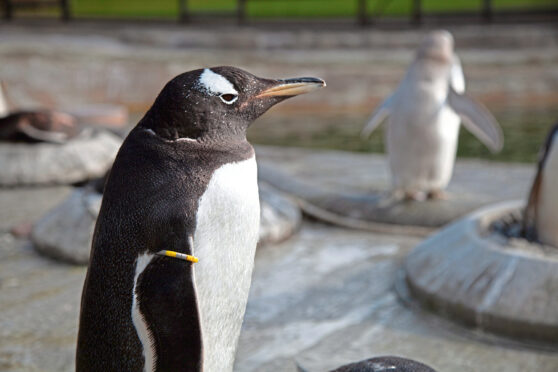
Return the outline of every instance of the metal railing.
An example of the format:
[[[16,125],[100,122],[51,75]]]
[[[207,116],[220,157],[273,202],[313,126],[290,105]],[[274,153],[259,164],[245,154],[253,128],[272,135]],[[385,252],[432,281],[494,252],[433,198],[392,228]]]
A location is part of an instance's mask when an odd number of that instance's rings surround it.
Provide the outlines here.
[[[7,21],[14,17],[14,11],[20,9],[27,9],[50,8],[59,8],[60,12],[60,17],[63,21],[67,21],[71,18],[71,14],[68,0],[3,0],[4,13],[4,17]]]
[[[227,13],[197,13],[190,8],[188,0],[178,0],[178,21],[184,23],[192,22],[202,15],[206,18],[214,15],[225,16],[235,21],[240,25],[246,24],[252,19],[249,19],[247,9],[248,2],[252,2],[273,1],[274,0],[236,0],[236,9]],[[14,17],[14,11],[19,9],[52,8],[58,7],[60,11],[60,18],[65,21],[75,18],[70,9],[69,0],[3,0],[4,17],[7,21]],[[376,5],[375,9],[370,9],[369,0],[352,0],[356,2],[356,10],[354,16],[356,23],[364,26],[371,24],[383,17],[383,13],[389,4],[395,0],[381,0],[373,1]],[[451,16],[453,17],[462,15],[473,16],[486,22],[490,22],[494,20],[495,16],[493,5],[493,0],[482,0],[481,5],[476,12],[457,12],[445,14],[440,16]],[[433,14],[425,14],[423,0],[405,0],[410,2],[411,8],[408,18],[410,23],[417,25],[423,22],[425,15],[430,16]],[[498,16],[503,14],[510,15],[519,15],[538,14],[550,17],[558,18],[558,3],[554,9],[541,10],[529,9],[523,12],[516,11],[498,12]],[[318,0],[323,2],[328,0]]]

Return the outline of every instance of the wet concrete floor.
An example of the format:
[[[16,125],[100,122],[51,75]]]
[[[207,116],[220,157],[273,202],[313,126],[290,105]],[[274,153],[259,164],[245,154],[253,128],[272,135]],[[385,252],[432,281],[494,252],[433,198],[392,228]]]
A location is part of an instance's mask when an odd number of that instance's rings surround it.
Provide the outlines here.
[[[309,371],[324,371],[344,363],[382,354],[393,354],[418,359],[442,371],[558,371],[558,353],[549,348],[529,347],[516,342],[481,334],[461,327],[423,311],[400,299],[396,286],[404,294],[400,279],[400,267],[405,256],[420,240],[403,234],[385,235],[342,229],[306,220],[298,235],[279,245],[258,249],[251,292],[235,365],[235,371],[296,371],[296,363]],[[67,187],[0,190],[1,211],[0,216],[0,371],[73,371],[80,295],[86,268],[67,265],[38,255],[25,240],[15,239],[7,232],[14,224],[35,219],[47,209],[56,204],[70,191]],[[326,185],[344,184],[348,187],[365,189],[367,184],[387,184],[384,157],[335,152],[259,147],[257,151],[260,162],[275,165],[302,178],[309,177]],[[518,198],[525,194],[532,176],[532,167],[521,165],[504,165],[473,161],[458,162],[455,179],[449,190],[466,189],[476,175],[486,179],[484,190],[500,190],[505,198]],[[369,171],[350,177],[348,163],[357,166],[369,165]],[[338,178],[318,170],[318,163],[331,165],[338,174]],[[508,174],[508,180],[495,178],[488,178],[485,174]]]
[[[37,25],[17,23],[0,25],[0,77],[8,84],[11,102],[15,107],[44,106],[71,107],[86,103],[119,103],[140,111],[147,109],[166,80],[179,73],[202,66],[237,65],[262,76],[285,77],[304,75],[320,76],[328,81],[328,90],[296,99],[274,109],[275,113],[296,113],[301,124],[320,111],[326,114],[355,112],[364,117],[396,86],[412,57],[412,50],[427,29],[392,32],[368,29],[347,31],[307,30],[268,31],[255,28],[204,30],[174,26],[156,27],[77,23]],[[296,371],[296,363],[311,372],[323,371],[343,363],[383,354],[394,354],[418,359],[442,371],[528,371],[551,372],[558,371],[558,352],[524,345],[484,335],[449,323],[401,301],[395,290],[403,258],[420,239],[402,234],[386,235],[347,230],[306,221],[298,235],[279,245],[259,249],[249,302],[236,360],[236,371]],[[14,239],[8,232],[12,226],[33,221],[70,194],[70,187],[0,189],[0,371],[73,371],[80,296],[86,269],[61,263],[38,255],[26,240]],[[558,32],[555,26],[500,25],[483,27],[452,27],[465,68],[470,93],[493,109],[510,106],[534,109],[556,104]],[[344,188],[361,191],[389,185],[384,156],[259,147],[258,160],[278,166],[301,179],[307,179],[333,189]],[[449,192],[488,196],[498,201],[525,197],[534,172],[533,166],[465,161],[458,163]]]

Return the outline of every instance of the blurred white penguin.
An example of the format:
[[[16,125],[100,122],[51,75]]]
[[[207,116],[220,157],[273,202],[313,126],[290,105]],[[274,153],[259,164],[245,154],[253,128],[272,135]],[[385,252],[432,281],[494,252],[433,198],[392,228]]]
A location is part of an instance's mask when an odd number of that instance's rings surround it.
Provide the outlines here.
[[[524,231],[527,238],[531,240],[536,240],[542,243],[558,247],[558,136],[558,124],[556,124],[550,132],[540,154],[537,173],[531,189],[524,217]]]
[[[460,62],[453,50],[453,37],[448,31],[434,31],[427,35],[419,47],[414,60],[396,91],[381,104],[372,115],[362,134],[367,137],[389,115],[386,141],[393,186],[395,195],[414,200],[443,198],[445,189],[451,178],[456,154],[460,122],[494,153],[500,151],[503,146],[502,130],[494,118],[485,107],[464,94],[465,82]]]

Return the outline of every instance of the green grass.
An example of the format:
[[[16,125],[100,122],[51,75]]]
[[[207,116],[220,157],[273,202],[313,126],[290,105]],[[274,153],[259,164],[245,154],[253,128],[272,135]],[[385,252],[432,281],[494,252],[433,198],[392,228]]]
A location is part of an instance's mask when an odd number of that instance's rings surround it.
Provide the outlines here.
[[[247,8],[248,16],[254,18],[293,17],[354,17],[356,13],[356,0],[247,0]],[[178,0],[71,0],[72,13],[76,16],[129,17],[152,18],[176,18],[178,14]],[[475,11],[480,9],[483,0],[422,0],[425,13],[432,12]],[[411,10],[411,0],[395,0],[389,1],[367,0],[369,13],[377,12],[378,6],[383,7],[383,15],[408,15]],[[234,12],[236,5],[236,0],[188,0],[189,6],[193,12]],[[556,0],[493,0],[495,10],[510,9],[525,9],[548,8],[557,6]]]

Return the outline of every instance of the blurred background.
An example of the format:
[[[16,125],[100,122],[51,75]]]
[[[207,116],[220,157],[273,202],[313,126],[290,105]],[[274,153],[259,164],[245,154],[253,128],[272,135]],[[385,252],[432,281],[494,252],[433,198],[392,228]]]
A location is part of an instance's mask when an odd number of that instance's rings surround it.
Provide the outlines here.
[[[71,112],[92,105],[118,105],[129,113],[99,124],[119,136],[115,144],[140,120],[166,82],[182,72],[203,67],[234,65],[261,77],[280,78],[315,76],[327,81],[327,88],[277,105],[252,126],[248,135],[258,154],[259,164],[281,168],[294,177],[336,191],[386,189],[390,183],[384,152],[384,128],[377,129],[368,140],[359,135],[374,108],[396,89],[414,56],[417,45],[430,30],[447,29],[454,35],[456,52],[462,62],[468,93],[490,109],[505,131],[504,151],[493,155],[467,131],[461,130],[455,176],[449,188],[450,195],[464,196],[479,203],[525,198],[533,179],[536,157],[549,129],[558,119],[558,0],[222,0],[0,0],[0,78],[10,110],[48,108]],[[258,249],[253,283],[235,367],[239,371],[296,371],[297,364],[313,372],[380,354],[395,354],[425,361],[441,371],[558,371],[557,343],[502,338],[450,322],[418,307],[400,286],[402,265],[409,252],[425,238],[407,231],[375,233],[338,228],[311,220],[302,221],[296,206],[296,226],[288,233],[295,236]],[[37,254],[28,238],[34,223],[74,193],[76,181],[65,185],[46,184],[0,187],[0,371],[73,371],[80,295],[86,268]],[[88,234],[96,216],[94,212],[84,226],[77,222],[53,232],[67,236],[81,228]],[[13,158],[7,150],[0,166],[7,168]]]
[[[485,158],[502,161],[532,162],[548,128],[557,116],[556,22],[558,5],[555,0],[534,0],[390,1],[304,0],[138,1],[6,1],[3,12],[13,20],[3,23],[0,73],[15,106],[61,106],[84,102],[108,102],[126,105],[135,119],[141,116],[161,88],[161,83],[179,72],[200,66],[233,64],[263,76],[279,77],[290,72],[319,75],[328,81],[331,89],[276,109],[281,113],[268,117],[274,124],[253,126],[250,136],[255,143],[383,153],[383,132],[377,130],[369,141],[360,139],[359,132],[373,108],[393,91],[402,77],[425,30],[440,27],[450,29],[456,40],[456,50],[463,62],[468,91],[491,110],[504,128],[506,140],[504,151],[493,156],[467,132],[460,137],[459,156]],[[62,15],[69,23],[51,22]]]

